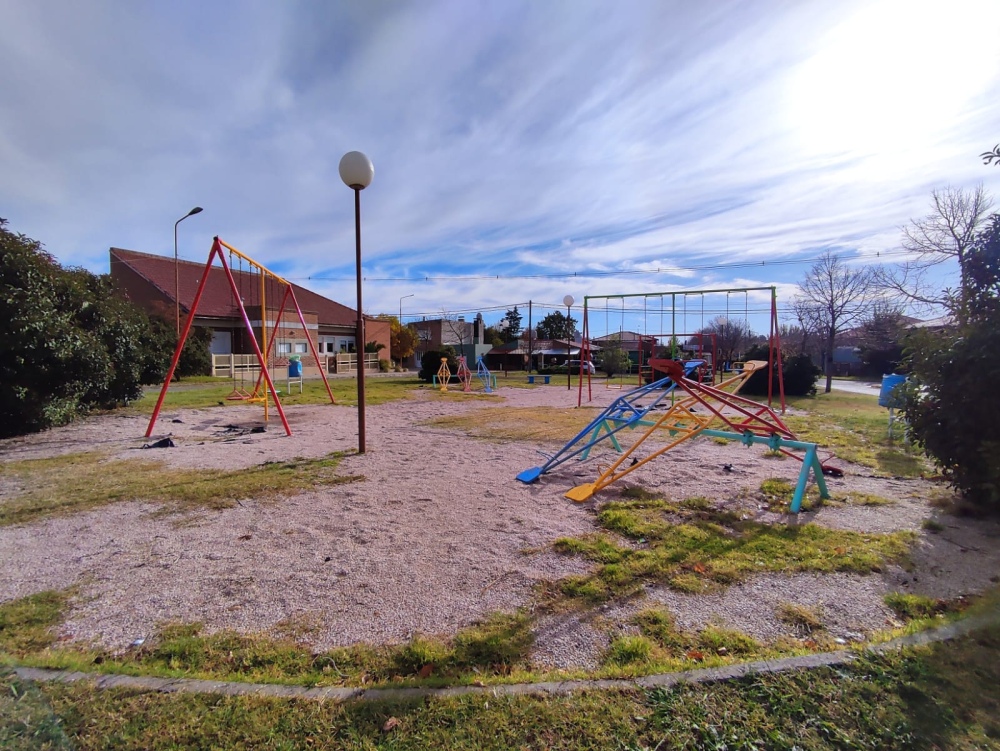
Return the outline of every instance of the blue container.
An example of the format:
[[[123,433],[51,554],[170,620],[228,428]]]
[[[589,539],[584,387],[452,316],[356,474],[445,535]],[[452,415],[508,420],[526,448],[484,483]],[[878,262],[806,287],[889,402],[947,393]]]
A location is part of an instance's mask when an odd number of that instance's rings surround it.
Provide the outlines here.
[[[288,378],[302,378],[302,364],[300,360],[290,360],[288,367]]]
[[[894,390],[906,382],[906,375],[892,374],[883,376],[878,402],[880,406],[892,409],[902,407],[903,401],[901,395]]]

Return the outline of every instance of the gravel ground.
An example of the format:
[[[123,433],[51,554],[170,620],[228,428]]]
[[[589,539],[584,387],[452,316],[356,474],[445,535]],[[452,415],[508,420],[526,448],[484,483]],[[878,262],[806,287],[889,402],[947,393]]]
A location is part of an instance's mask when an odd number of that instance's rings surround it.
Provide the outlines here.
[[[64,627],[64,638],[90,640],[118,649],[172,621],[199,621],[209,630],[232,628],[246,633],[279,628],[284,621],[305,619],[317,626],[311,642],[318,649],[361,642],[396,643],[416,633],[448,635],[491,612],[529,605],[534,582],[589,571],[586,562],[549,553],[553,539],[595,531],[593,509],[618,495],[613,487],[586,504],[568,502],[561,494],[577,483],[591,480],[613,457],[604,451],[587,463],[566,465],[529,487],[513,480],[518,471],[540,463],[538,446],[526,442],[481,440],[427,425],[432,418],[496,406],[575,408],[576,392],[554,386],[529,389],[502,388],[494,397],[420,391],[411,400],[367,408],[368,453],[345,457],[338,471],[365,479],[266,503],[248,497],[229,510],[165,517],[149,503],[119,504],[78,515],[0,529],[0,602],[50,588],[81,587]],[[855,490],[894,498],[893,506],[829,506],[795,520],[864,531],[920,531],[913,572],[893,568],[881,575],[762,575],[720,593],[694,596],[658,589],[647,590],[648,600],[582,614],[541,617],[536,628],[536,663],[558,667],[595,667],[613,631],[638,609],[655,603],[668,607],[685,629],[721,622],[763,640],[794,632],[774,615],[780,602],[793,602],[820,609],[831,634],[863,634],[892,622],[881,598],[892,589],[946,597],[983,591],[1000,572],[1000,527],[946,516],[940,534],[921,532],[921,521],[934,513],[926,503],[930,482],[869,477],[866,469],[847,466],[847,477],[830,481],[834,493]],[[236,469],[294,457],[315,457],[356,448],[356,410],[338,406],[291,407],[286,410],[294,435],[287,438],[274,420],[266,433],[248,434],[225,426],[260,422],[261,409],[240,405],[217,409],[170,411],[161,415],[154,439],[170,434],[177,446],[154,454],[170,466]],[[634,473],[634,482],[678,499],[697,495],[726,501],[763,520],[780,519],[749,494],[765,477],[797,477],[798,463],[763,459],[762,450],[697,439]],[[95,449],[115,458],[152,458],[153,452],[141,451],[147,418],[108,414],[39,435],[0,442],[0,463]],[[0,503],[20,490],[0,472]],[[622,392],[597,389],[595,405],[605,405]]]

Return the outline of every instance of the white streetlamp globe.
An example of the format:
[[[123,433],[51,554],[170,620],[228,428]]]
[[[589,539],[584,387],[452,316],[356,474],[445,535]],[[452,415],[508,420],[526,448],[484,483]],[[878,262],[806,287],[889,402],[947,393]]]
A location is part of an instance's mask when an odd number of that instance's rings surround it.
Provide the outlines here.
[[[339,173],[344,183],[352,189],[363,189],[369,186],[373,178],[374,172],[373,164],[367,155],[358,151],[352,151],[345,154],[341,159],[339,165]]]
[[[563,304],[567,306],[567,307],[571,307],[575,301],[572,295],[566,295],[563,299]]]

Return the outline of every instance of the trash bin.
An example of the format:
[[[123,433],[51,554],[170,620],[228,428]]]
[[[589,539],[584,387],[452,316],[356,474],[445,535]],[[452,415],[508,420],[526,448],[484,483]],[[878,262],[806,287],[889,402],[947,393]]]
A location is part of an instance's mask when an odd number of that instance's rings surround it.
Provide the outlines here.
[[[878,399],[879,406],[892,409],[901,407],[903,403],[902,395],[895,391],[897,387],[905,383],[906,379],[906,375],[896,374],[883,375],[881,387]]]
[[[302,364],[300,359],[295,356],[289,357],[288,372],[288,378],[302,378]]]

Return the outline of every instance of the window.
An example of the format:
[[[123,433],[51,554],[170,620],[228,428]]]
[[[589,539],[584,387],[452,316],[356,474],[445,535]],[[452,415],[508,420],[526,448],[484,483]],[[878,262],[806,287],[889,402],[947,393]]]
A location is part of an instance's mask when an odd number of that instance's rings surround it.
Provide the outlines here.
[[[308,351],[307,343],[304,342],[300,343],[295,343],[294,348],[295,353],[307,353]]]
[[[277,354],[291,354],[291,343],[285,342],[279,342],[277,345]]]

